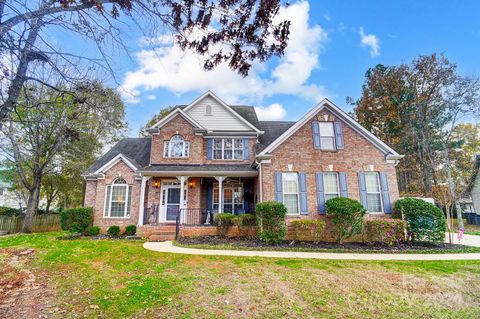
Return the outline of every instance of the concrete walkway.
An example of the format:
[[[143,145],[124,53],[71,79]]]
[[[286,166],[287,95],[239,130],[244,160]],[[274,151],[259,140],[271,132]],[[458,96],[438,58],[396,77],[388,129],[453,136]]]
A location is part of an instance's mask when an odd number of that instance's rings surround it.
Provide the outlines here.
[[[277,258],[299,258],[322,259],[360,260],[480,260],[480,253],[437,254],[406,254],[374,253],[354,254],[356,253],[333,253],[311,252],[266,251],[230,250],[218,250],[202,249],[178,247],[173,245],[170,240],[165,242],[148,242],[144,243],[143,247],[149,250],[166,253],[188,254],[195,255],[222,256],[264,257]]]
[[[454,233],[453,236],[453,243],[455,244],[459,244],[476,247],[480,247],[480,236],[477,235],[473,235],[463,234],[463,236],[460,242],[458,242],[457,233]],[[448,234],[446,234],[445,241],[446,242],[448,242]]]

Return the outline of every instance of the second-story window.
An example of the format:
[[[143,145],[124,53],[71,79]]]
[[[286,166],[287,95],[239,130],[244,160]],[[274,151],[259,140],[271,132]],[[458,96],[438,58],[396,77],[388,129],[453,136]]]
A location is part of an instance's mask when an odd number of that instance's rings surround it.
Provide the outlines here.
[[[185,158],[189,156],[189,142],[185,141],[182,136],[178,135],[174,135],[169,141],[165,141],[164,144],[164,157],[177,158]]]
[[[243,139],[234,138],[232,139],[227,139],[217,138],[213,140],[213,159],[218,160],[244,160],[244,148]]]
[[[320,122],[319,125],[321,148],[323,150],[334,150],[336,149],[335,144],[335,139],[334,126],[333,122]]]

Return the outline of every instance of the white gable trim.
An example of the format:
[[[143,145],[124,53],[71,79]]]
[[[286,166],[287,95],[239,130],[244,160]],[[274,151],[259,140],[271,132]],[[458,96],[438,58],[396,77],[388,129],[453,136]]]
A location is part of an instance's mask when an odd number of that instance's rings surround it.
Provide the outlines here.
[[[266,155],[274,150],[298,130],[314,117],[317,113],[326,108],[336,115],[340,119],[382,151],[385,155],[393,155],[396,157],[403,157],[373,134],[361,125],[333,103],[327,99],[324,99],[313,108],[291,127],[269,145],[259,154],[256,156],[261,156]]]
[[[230,112],[242,122],[248,126],[256,132],[262,134],[260,133],[264,133],[261,131],[246,120],[236,112],[212,92],[209,90],[196,99],[183,109],[184,112],[186,112],[203,99],[208,96],[212,97],[215,100],[226,109]]]
[[[165,117],[152,126],[149,130],[154,130],[159,129],[166,124],[175,117],[175,116],[180,115],[186,120],[193,126],[197,128],[203,129],[203,127],[196,121],[182,110],[179,108],[177,108],[171,112]]]
[[[120,161],[122,161],[134,171],[135,171],[139,168],[138,167],[130,161],[127,157],[120,153],[108,162],[93,173],[92,175],[96,174],[100,174],[106,171],[112,167]]]

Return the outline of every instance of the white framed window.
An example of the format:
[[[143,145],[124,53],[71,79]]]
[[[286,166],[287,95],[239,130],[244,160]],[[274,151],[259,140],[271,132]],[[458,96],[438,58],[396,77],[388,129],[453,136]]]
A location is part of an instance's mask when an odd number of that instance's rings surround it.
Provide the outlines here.
[[[323,173],[324,191],[325,202],[330,199],[340,197],[338,173],[334,172],[330,173]]]
[[[294,215],[299,214],[299,192],[298,173],[282,173],[283,193],[283,203],[287,209],[287,214],[291,214]]]
[[[105,204],[104,213],[104,217],[119,218],[126,218],[130,217],[131,196],[132,192],[132,186],[127,184],[123,178],[117,178],[111,185],[107,185],[106,188]]]
[[[164,144],[164,157],[173,158],[187,158],[189,155],[189,149],[190,143],[184,140],[182,136],[177,134],[177,135],[172,136],[172,137],[169,141],[165,141]]]
[[[383,209],[381,191],[379,178],[379,174],[376,172],[366,172],[365,175],[365,180],[367,200],[367,211],[370,213],[382,213]]]
[[[244,209],[244,203],[243,184],[239,183],[233,184],[229,183],[222,186],[223,194],[223,212],[235,214],[238,213]],[[219,199],[219,186],[217,182],[213,188],[213,209],[218,211]]]
[[[334,123],[332,122],[319,122],[319,123],[320,145],[322,150],[335,150],[336,148],[335,142]]]
[[[222,138],[214,138],[213,141],[213,160],[244,160],[244,146],[243,139],[239,138],[228,139]]]

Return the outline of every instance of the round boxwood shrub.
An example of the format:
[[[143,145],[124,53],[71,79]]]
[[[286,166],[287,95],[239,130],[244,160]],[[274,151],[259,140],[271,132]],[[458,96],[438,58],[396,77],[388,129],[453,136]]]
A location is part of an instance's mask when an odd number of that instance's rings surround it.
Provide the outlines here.
[[[403,215],[407,223],[407,235],[409,240],[413,243],[423,242],[433,244],[437,244],[443,242],[445,237],[445,231],[446,227],[444,213],[436,206],[420,199],[412,198],[406,198],[395,201],[395,210]]]
[[[233,220],[233,224],[236,226],[246,226],[244,227],[255,226],[256,224],[256,219],[255,215],[249,214],[243,214],[236,216]]]
[[[110,226],[107,230],[107,233],[113,237],[117,237],[120,233],[120,227],[116,225],[114,225]]]
[[[365,209],[361,203],[353,199],[342,197],[329,199],[326,203],[326,214],[332,216],[331,220],[334,226],[334,233],[337,243],[342,244],[344,240],[356,235],[361,234],[363,230]]]
[[[214,223],[218,230],[218,232],[221,237],[226,237],[228,231],[233,224],[233,220],[235,219],[235,215],[234,215],[230,213],[218,213],[220,214],[216,214],[214,219]]]
[[[64,209],[60,211],[60,217],[61,229],[69,231],[75,233],[79,233],[86,234],[86,230],[93,224],[93,208],[89,207],[83,208],[76,208]]]
[[[87,229],[87,234],[90,236],[95,236],[99,235],[100,231],[100,227],[96,226],[92,226]]]
[[[292,223],[295,239],[301,241],[310,241],[319,242],[322,238],[324,231],[326,223],[322,220],[293,220]]]
[[[133,224],[131,225],[129,225],[125,227],[125,234],[130,236],[135,235],[137,228],[137,226]]]
[[[287,232],[285,217],[287,213],[287,209],[283,203],[275,202],[271,201],[269,202],[262,202],[256,204],[256,212],[257,222],[260,238],[264,241],[271,244],[275,244],[279,242],[284,239]]]
[[[366,219],[364,223],[364,240],[367,242],[372,242],[381,243],[385,244],[389,246],[397,245],[404,241],[405,241],[405,222],[402,220],[390,218],[379,218],[377,219]]]

